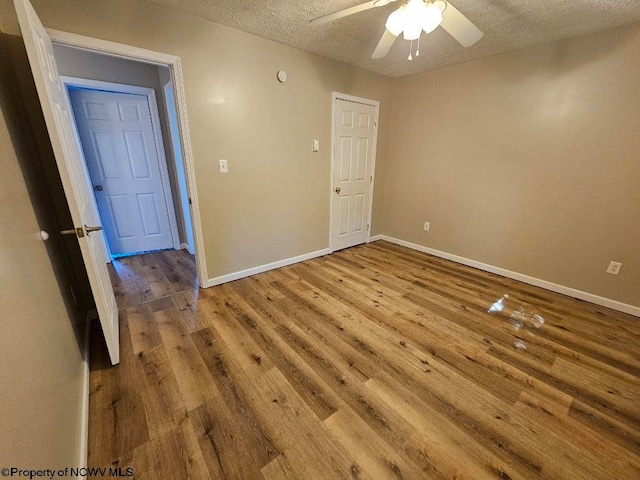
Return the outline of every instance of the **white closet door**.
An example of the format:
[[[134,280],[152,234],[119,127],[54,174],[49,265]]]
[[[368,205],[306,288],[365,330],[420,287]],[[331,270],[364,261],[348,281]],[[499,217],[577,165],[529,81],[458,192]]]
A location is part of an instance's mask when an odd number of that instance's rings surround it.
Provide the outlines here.
[[[154,133],[148,96],[78,88],[72,88],[69,93],[100,213],[112,254],[125,254],[173,248],[169,206],[166,201],[165,190],[171,188],[164,184],[161,174],[160,158]]]
[[[334,125],[333,187],[335,197],[333,203],[332,245],[335,250],[345,248],[366,242],[368,235],[370,212],[370,192],[371,188],[375,135],[375,107],[336,98]]]

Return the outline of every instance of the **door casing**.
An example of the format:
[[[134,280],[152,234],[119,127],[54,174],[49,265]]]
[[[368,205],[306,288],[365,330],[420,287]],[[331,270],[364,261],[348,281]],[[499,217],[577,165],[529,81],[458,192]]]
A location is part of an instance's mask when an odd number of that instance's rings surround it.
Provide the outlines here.
[[[191,212],[188,195],[188,190],[185,177],[182,156],[182,148],[180,144],[179,131],[179,127],[177,124],[177,115],[175,112],[175,105],[173,89],[171,81],[168,81],[162,85],[164,99],[167,111],[169,136],[168,143],[173,155],[176,166],[177,180],[180,194],[179,199],[180,207],[175,206],[181,210],[185,223],[186,242],[181,245],[181,248],[187,249],[188,253],[195,254],[195,246],[191,221]]]
[[[336,107],[336,100],[340,100],[372,106],[375,108],[374,122],[375,122],[372,156],[371,175],[373,179],[370,183],[368,214],[367,224],[369,225],[366,242],[369,243],[371,236],[371,225],[373,201],[373,196],[375,181],[375,171],[377,152],[379,112],[380,101],[378,101],[336,92],[332,92],[332,138],[331,153],[330,190],[330,205],[329,244],[331,252],[336,251],[333,240],[334,218],[334,200],[335,202],[334,187],[335,152],[336,144],[335,131]]]
[[[148,102],[150,109],[154,140],[158,157],[163,192],[168,212],[172,241],[173,245],[176,250],[181,248],[177,226],[176,211],[171,190],[168,169],[167,160],[160,123],[160,119],[157,105],[157,101],[154,89],[150,88],[81,78],[65,76],[59,76],[65,86],[65,93],[69,96],[68,87],[77,87],[98,90],[102,90],[117,93],[134,94],[147,97]],[[76,134],[78,131],[77,123],[74,116],[74,124],[76,128]],[[83,160],[87,166],[86,156]],[[81,150],[84,157],[84,151],[81,146]],[[179,188],[179,184],[175,187]]]

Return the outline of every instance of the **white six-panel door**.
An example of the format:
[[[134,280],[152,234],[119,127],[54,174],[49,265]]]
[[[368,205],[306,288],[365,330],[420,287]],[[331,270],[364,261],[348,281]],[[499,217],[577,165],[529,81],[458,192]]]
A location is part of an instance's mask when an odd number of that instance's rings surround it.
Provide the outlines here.
[[[174,242],[170,216],[175,216],[173,203],[169,204],[170,192],[164,159],[157,150],[158,143],[152,124],[149,97],[144,95],[78,88],[70,88],[69,93],[79,134],[109,245],[112,254],[130,254],[139,252],[173,248]]]
[[[64,88],[58,74],[51,41],[47,33],[28,0],[14,0],[15,5],[28,57],[52,146],[75,229],[80,232],[78,240],[112,364],[119,363],[119,335],[118,312],[114,294],[101,248],[99,235],[103,232],[87,233],[86,227],[99,227],[99,220],[96,216],[92,198],[90,181],[74,136],[72,117]]]
[[[332,173],[333,202],[332,221],[332,250],[345,248],[366,242],[369,234],[369,229],[371,202],[371,191],[375,150],[376,126],[376,106],[335,98],[334,103],[334,145]]]

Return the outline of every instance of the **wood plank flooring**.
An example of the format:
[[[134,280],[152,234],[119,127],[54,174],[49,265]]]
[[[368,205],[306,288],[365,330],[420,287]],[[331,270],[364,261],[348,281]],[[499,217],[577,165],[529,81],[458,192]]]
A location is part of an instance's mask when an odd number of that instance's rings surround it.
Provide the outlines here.
[[[640,479],[640,320],[631,316],[383,242],[376,242],[205,290],[196,290],[194,261],[184,252],[163,252],[120,260],[111,273],[121,309],[121,365],[111,368],[98,334],[92,337],[90,397],[89,466],[132,468],[137,479],[604,479]],[[510,309],[521,307],[545,318],[542,328],[514,328],[509,318]],[[487,313],[488,306],[506,292],[510,295],[506,310],[495,316]],[[513,348],[516,341],[524,342],[525,350]]]
[[[111,280],[119,309],[135,306],[185,291],[193,291],[197,290],[196,280],[197,276],[194,260],[185,250],[165,250],[147,254],[119,258],[108,265]]]

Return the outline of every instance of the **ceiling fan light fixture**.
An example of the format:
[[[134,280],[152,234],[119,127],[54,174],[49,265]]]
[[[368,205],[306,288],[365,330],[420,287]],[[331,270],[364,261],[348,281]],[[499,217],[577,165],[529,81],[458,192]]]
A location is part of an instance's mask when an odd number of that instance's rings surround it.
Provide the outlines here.
[[[418,0],[410,0],[407,4],[399,8],[390,14],[385,25],[388,31],[395,36],[403,35],[406,40],[418,40],[423,30],[427,33],[431,32],[440,25],[443,19],[442,10],[436,5],[430,1]]]
[[[446,0],[407,0],[406,5],[397,9],[389,15],[385,24],[386,28],[383,34],[371,56],[372,59],[381,59],[388,54],[398,37],[404,33],[404,38],[411,41],[413,51],[413,40],[418,40],[418,47],[416,51],[416,58],[419,54],[419,44],[422,31],[429,33],[440,26],[459,43],[465,47],[470,47],[482,39],[484,35],[471,21]],[[382,7],[399,0],[370,0],[347,8],[312,19],[309,24],[320,25],[378,7]]]

